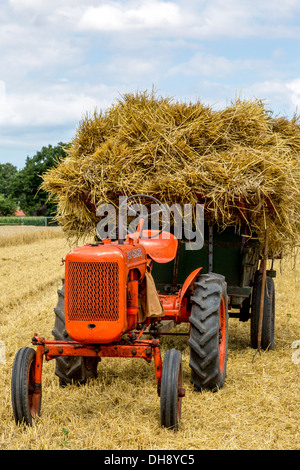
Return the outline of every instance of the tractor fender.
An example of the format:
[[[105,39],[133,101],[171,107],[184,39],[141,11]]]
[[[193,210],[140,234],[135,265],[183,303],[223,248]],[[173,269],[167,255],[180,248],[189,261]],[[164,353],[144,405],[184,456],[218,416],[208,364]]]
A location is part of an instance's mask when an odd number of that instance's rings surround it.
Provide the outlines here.
[[[200,267],[191,272],[184,282],[184,283],[180,292],[179,293],[179,312],[180,310],[182,301],[186,293],[186,292],[190,286],[190,285],[194,283],[196,278],[200,273],[202,271],[202,267]]]

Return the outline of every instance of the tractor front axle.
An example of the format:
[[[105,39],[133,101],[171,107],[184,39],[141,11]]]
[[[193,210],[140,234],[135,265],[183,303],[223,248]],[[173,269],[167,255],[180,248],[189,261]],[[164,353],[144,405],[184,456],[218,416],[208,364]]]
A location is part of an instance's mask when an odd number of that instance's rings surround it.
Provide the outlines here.
[[[32,340],[32,344],[36,346],[35,377],[35,385],[40,384],[43,359],[44,356],[47,361],[63,356],[74,357],[111,357],[134,358],[141,358],[150,363],[153,356],[155,367],[155,372],[157,384],[158,395],[160,396],[161,381],[162,373],[162,363],[159,340],[155,338],[147,340],[142,340],[138,339],[130,343],[123,341],[118,343],[106,344],[84,344],[74,341],[66,341],[48,340],[35,334]]]

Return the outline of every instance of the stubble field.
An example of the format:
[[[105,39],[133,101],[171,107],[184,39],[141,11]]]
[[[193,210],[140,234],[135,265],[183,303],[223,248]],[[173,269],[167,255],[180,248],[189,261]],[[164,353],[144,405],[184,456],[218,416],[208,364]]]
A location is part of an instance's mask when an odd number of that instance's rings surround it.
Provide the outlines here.
[[[22,227],[18,227],[8,233],[7,227],[0,227],[0,340],[5,342],[5,363],[0,365],[0,450],[28,449],[41,450],[75,449],[136,450],[205,450],[215,449],[238,450],[300,450],[300,404],[300,364],[292,360],[296,352],[292,347],[293,342],[300,339],[300,266],[299,261],[292,270],[292,263],[287,261],[277,262],[276,301],[275,351],[262,351],[254,357],[255,351],[250,348],[250,322],[242,323],[235,319],[229,319],[229,346],[226,383],[220,392],[195,392],[190,382],[189,349],[186,338],[164,338],[161,342],[163,355],[167,348],[173,347],[182,350],[185,396],[183,400],[181,425],[178,433],[160,428],[159,419],[160,411],[153,362],[149,364],[141,360],[107,358],[102,360],[98,367],[98,378],[81,387],[73,386],[59,389],[58,380],[54,373],[55,361],[43,363],[43,394],[41,415],[32,427],[16,426],[12,411],[10,393],[11,374],[14,357],[18,349],[24,346],[32,347],[31,340],[34,332],[51,340],[54,321],[53,309],[57,301],[57,291],[64,273],[60,262],[70,247],[57,229],[32,236],[21,236]]]

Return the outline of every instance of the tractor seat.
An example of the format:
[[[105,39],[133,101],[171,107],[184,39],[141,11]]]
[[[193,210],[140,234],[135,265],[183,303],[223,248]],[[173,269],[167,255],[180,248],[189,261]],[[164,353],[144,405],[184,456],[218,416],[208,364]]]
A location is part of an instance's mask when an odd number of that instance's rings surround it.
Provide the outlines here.
[[[153,261],[160,263],[166,263],[172,261],[175,257],[177,252],[178,242],[177,238],[173,235],[168,232],[161,232],[159,235],[155,236],[156,232],[158,235],[159,231],[157,230],[143,230],[142,233],[143,238],[139,238],[139,243],[143,245],[147,253]],[[150,236],[154,238],[146,238]]]

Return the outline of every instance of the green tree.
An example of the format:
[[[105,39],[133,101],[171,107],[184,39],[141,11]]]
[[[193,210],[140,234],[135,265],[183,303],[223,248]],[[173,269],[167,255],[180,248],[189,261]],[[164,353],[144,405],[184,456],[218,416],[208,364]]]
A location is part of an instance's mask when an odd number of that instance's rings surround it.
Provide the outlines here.
[[[10,181],[9,188],[9,192],[12,198],[20,203],[20,207],[27,215],[38,216],[52,216],[56,207],[54,202],[48,202],[48,194],[44,191],[39,189],[42,182],[41,176],[47,170],[52,167],[60,161],[66,156],[65,149],[68,145],[63,143],[58,143],[58,145],[54,147],[48,144],[48,147],[44,147],[32,157],[27,157],[25,167],[14,175]]]
[[[17,205],[15,201],[10,198],[5,196],[5,195],[0,193],[0,215],[3,216],[9,216],[14,215],[17,209]]]
[[[0,193],[7,197],[10,195],[10,191],[9,187],[11,180],[18,172],[17,167],[16,167],[10,163],[6,163],[4,164],[0,164]]]
[[[12,179],[18,172],[17,168],[13,165],[9,163],[0,164],[0,215],[5,216],[14,215],[17,208],[17,204],[15,200],[11,196],[9,187]]]

